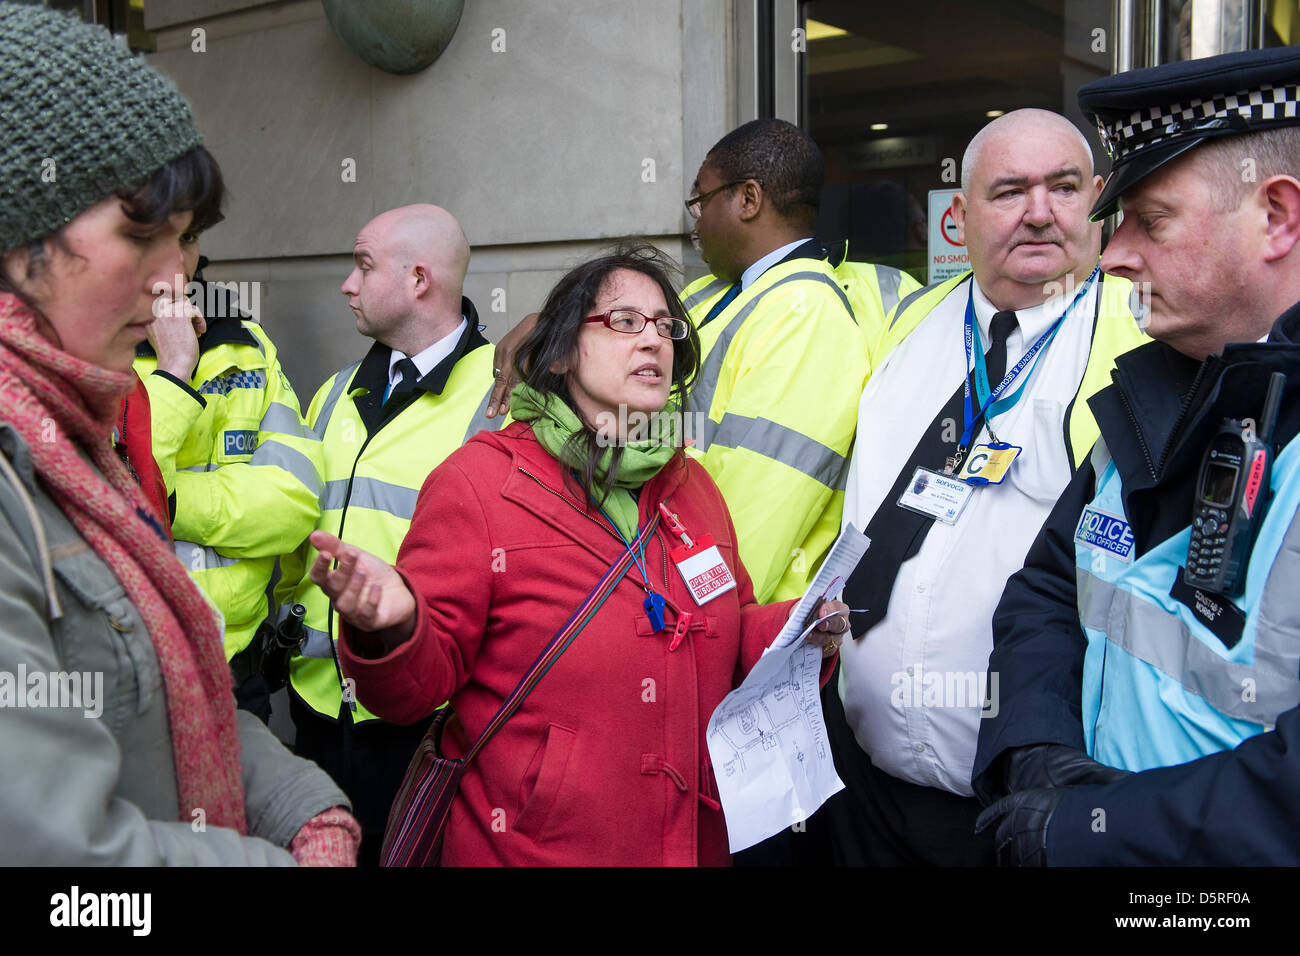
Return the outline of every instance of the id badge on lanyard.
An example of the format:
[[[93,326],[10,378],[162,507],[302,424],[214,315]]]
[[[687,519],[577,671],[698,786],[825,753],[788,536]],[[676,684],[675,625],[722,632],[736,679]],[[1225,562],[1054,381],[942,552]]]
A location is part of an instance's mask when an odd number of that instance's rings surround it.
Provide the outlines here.
[[[995,387],[991,387],[986,372],[984,353],[974,315],[973,280],[965,316],[964,350],[968,372],[964,390],[964,430],[954,455],[947,459],[943,475],[953,476],[973,486],[1001,484],[1024,448],[999,440],[991,424],[993,418],[1007,411],[1023,397],[1027,383],[1041,354],[1047,350],[1064,321],[1085,295],[1099,274],[1099,265],[1093,271],[1063,312],[1026,352]],[[981,423],[988,428],[991,441],[971,448],[970,442]],[[1010,389],[1017,379],[1021,379],[1019,388]],[[973,397],[971,379],[976,382]]]
[[[737,583],[710,534],[704,534],[697,540],[692,539],[676,515],[668,510],[665,504],[660,503],[660,512],[669,529],[681,539],[682,545],[670,551],[670,558],[697,605],[702,606],[737,587]]]

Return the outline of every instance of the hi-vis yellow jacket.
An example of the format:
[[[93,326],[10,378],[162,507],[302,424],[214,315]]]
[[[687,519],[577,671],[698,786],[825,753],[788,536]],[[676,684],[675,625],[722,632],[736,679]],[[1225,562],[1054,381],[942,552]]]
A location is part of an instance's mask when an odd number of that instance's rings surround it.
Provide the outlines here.
[[[493,347],[478,331],[475,308],[465,298],[462,305],[469,324],[451,354],[420,380],[414,393],[384,404],[391,349],[376,343],[362,361],[335,374],[317,393],[306,417],[323,444],[324,485],[317,527],[393,563],[408,529],[420,489],[431,471],[479,430],[498,428],[504,419],[484,418],[493,381]],[[333,644],[337,640],[338,622],[324,594],[307,575],[318,554],[306,541],[293,553],[281,557],[281,577],[275,592],[281,620],[294,602],[306,606],[302,655],[290,659],[290,690],[305,704],[326,719],[339,719],[345,694]],[[349,694],[349,701],[356,703],[353,723],[378,719]]]
[[[829,261],[848,299],[859,325],[867,340],[870,369],[874,371],[879,365],[879,357],[874,354],[874,348],[885,332],[890,315],[902,299],[922,288],[921,284],[908,273],[892,267],[847,259],[848,243],[830,250]]]
[[[806,245],[766,271],[708,323],[700,326],[730,285],[710,275],[683,289],[682,300],[699,331],[702,350],[702,371],[691,393],[683,432],[695,442],[692,448],[721,490],[735,524],[742,560],[753,581],[757,600],[768,603],[801,595],[840,529],[844,480],[855,431],[859,397],[870,371],[868,342],[841,282],[829,263]],[[883,301],[890,289],[876,286]]]
[[[1063,432],[1072,463],[1076,469],[1086,459],[1100,434],[1087,400],[1110,383],[1117,356],[1150,340],[1136,321],[1130,303],[1132,284],[1129,280],[1103,273],[1094,317],[1091,347],[1083,376],[1074,400],[1067,409]],[[972,276],[967,272],[913,293],[900,302],[873,351],[878,367],[895,347],[952,291]]]
[[[228,659],[246,647],[268,612],[267,592],[277,556],[304,539],[315,526],[321,486],[320,442],[303,423],[298,399],[280,368],[275,347],[257,323],[232,317],[212,319],[200,341],[200,358],[189,385],[156,370],[157,358],[144,347],[134,364],[150,395],[152,448],[170,499],[176,554],[225,618],[225,650]]]

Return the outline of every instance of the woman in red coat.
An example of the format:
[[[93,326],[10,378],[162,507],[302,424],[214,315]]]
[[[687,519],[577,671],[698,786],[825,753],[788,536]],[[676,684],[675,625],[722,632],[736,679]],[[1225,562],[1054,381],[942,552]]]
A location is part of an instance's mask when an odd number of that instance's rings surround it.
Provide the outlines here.
[[[716,865],[729,863],[727,840],[705,742],[706,724],[717,705],[742,679],[783,626],[794,604],[756,605],[723,498],[703,468],[683,454],[677,415],[656,416],[654,428],[635,428],[682,396],[698,368],[699,344],[654,250],[644,247],[612,254],[574,269],[555,288],[517,358],[523,381],[511,398],[516,422],[497,433],[481,432],[430,474],[394,568],[319,531],[311,539],[322,555],[311,572],[345,622],[338,647],[342,666],[367,708],[393,723],[413,723],[449,699],[455,712],[441,740],[444,757],[464,754],[555,633],[663,503],[694,540],[710,534],[736,583],[730,590],[689,589],[669,553],[684,543],[663,521],[604,605],[464,774],[446,831],[442,861],[449,865]],[[845,615],[819,624],[829,670]],[[662,623],[645,607],[662,599]],[[847,607],[827,601],[822,616]]]

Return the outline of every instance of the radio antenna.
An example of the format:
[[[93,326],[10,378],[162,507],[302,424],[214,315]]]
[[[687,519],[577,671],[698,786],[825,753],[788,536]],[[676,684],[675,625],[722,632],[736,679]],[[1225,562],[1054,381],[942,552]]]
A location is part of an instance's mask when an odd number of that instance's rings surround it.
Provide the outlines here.
[[[1270,377],[1269,385],[1266,394],[1258,432],[1260,440],[1265,443],[1270,443],[1278,415],[1281,400],[1286,381],[1286,375],[1281,372],[1274,372]]]

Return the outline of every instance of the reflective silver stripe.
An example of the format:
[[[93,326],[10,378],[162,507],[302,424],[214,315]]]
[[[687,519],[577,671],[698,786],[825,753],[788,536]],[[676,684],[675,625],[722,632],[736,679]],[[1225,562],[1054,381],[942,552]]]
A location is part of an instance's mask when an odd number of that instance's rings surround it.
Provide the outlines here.
[[[310,627],[304,624],[302,630],[305,636],[299,650],[301,655],[306,658],[315,658],[332,659],[331,642],[327,633]]]
[[[174,552],[187,570],[194,572],[232,566],[238,563],[239,559],[226,557],[217,553],[214,549],[202,546],[193,542],[177,540],[174,544]]]
[[[1090,452],[1089,461],[1094,473],[1094,497],[1099,493],[1102,476],[1112,459],[1107,445],[1103,437],[1099,437]]]
[[[344,390],[359,366],[359,362],[338,373],[315,422],[313,429],[318,438],[323,438],[333,411]]]
[[[730,286],[731,284],[722,279],[716,278],[705,286],[682,301],[682,305],[688,313],[698,305]]]
[[[893,309],[898,303],[898,294],[903,273],[898,269],[886,266],[876,265],[877,282],[880,293],[884,315],[888,316]]]
[[[840,299],[846,310],[855,323],[858,321],[851,304],[844,290],[838,283],[827,277],[819,275],[815,277],[821,279],[825,282],[834,290]],[[793,277],[778,281],[774,286],[779,285]]]
[[[1300,604],[1296,600],[1296,590],[1300,577],[1300,509],[1292,519],[1271,566],[1255,610],[1256,635],[1254,652],[1257,669],[1265,665],[1289,681],[1294,703],[1297,675],[1300,671],[1300,646],[1294,636],[1300,633]],[[1278,713],[1285,711],[1290,705],[1279,701]]]
[[[897,307],[889,327],[892,328],[906,311],[920,298],[935,290],[949,280],[944,280],[914,291],[903,298]]]
[[[214,471],[222,466],[218,463],[210,462],[205,464],[181,467],[175,469],[179,472],[194,472],[201,473]]]
[[[744,448],[785,464],[827,486],[834,488],[845,466],[846,458],[821,443],[795,430],[769,420],[726,413],[720,424],[714,425],[710,419],[704,429],[711,432],[708,443],[733,448]]]
[[[700,453],[706,452],[717,426],[707,417],[712,404],[721,370],[731,343],[740,330],[745,320],[768,293],[784,284],[795,281],[817,281],[826,284],[836,292],[848,308],[847,299],[837,283],[825,274],[816,272],[798,272],[782,278],[744,304],[727,324],[702,364],[699,376],[686,401],[687,411],[700,412],[699,418],[703,421],[702,434],[697,436],[697,448]]]
[[[360,507],[384,512],[401,519],[409,521],[413,515],[419,491],[414,489],[368,477],[353,478],[350,499],[348,495],[348,479],[329,481],[320,500],[321,511],[339,510],[346,506],[350,508]]]
[[[856,435],[853,443],[851,443],[847,454],[844,458],[844,463],[831,490],[842,492],[846,490],[849,473],[853,454],[856,442]]]
[[[249,462],[254,467],[276,467],[288,472],[296,478],[318,498],[322,492],[322,482],[314,464],[302,453],[280,442],[270,440],[259,445]]]
[[[304,426],[298,413],[288,406],[281,403],[271,403],[264,414],[259,425],[259,431],[276,433],[305,440],[317,441],[321,440],[312,431]]]
[[[330,510],[341,510],[346,503],[346,495],[349,482],[347,479],[338,479],[326,482],[324,491],[320,499],[320,508],[322,512]]]
[[[493,388],[489,388],[468,426],[462,441],[462,445],[481,430],[493,431],[499,427],[502,418],[487,419],[486,413]]]
[[[1226,661],[1203,643],[1189,629],[1183,619],[1092,574],[1087,568],[1076,568],[1079,609],[1082,625],[1104,632],[1107,640],[1179,682],[1185,690],[1206,700],[1212,707],[1231,717],[1271,728],[1278,715],[1300,704],[1300,686],[1296,678],[1300,655],[1300,646],[1286,647],[1281,639],[1290,632],[1286,627],[1264,628],[1262,618],[1257,629],[1254,667]],[[1285,562],[1291,575],[1300,574],[1300,524],[1293,522],[1282,547],[1293,549]],[[1275,563],[1266,588],[1285,592],[1280,603],[1293,602],[1296,577],[1279,581],[1279,565]],[[1253,681],[1254,693],[1243,693],[1247,680]]]

